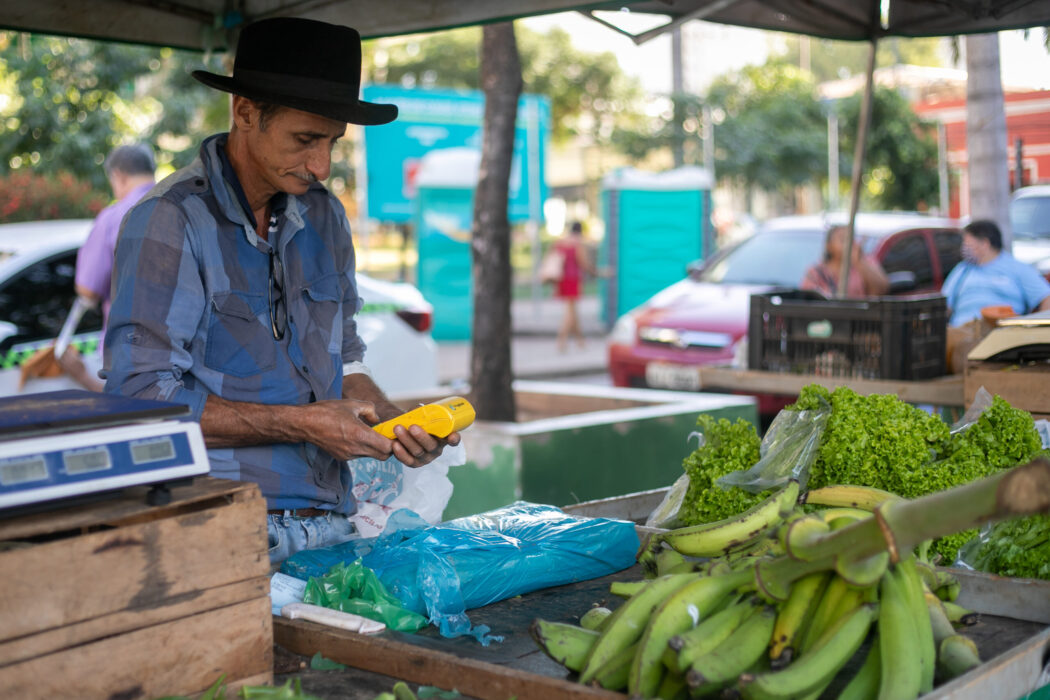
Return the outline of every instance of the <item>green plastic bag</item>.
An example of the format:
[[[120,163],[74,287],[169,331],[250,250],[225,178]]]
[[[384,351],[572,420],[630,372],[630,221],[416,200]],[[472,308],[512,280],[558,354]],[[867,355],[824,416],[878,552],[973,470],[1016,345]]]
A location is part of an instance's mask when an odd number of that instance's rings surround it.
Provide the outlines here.
[[[403,607],[398,599],[389,593],[372,570],[362,565],[360,559],[349,564],[337,563],[323,577],[310,577],[304,592],[304,602],[359,615],[367,618],[385,623],[388,628],[404,632],[416,632],[429,623],[425,617]]]

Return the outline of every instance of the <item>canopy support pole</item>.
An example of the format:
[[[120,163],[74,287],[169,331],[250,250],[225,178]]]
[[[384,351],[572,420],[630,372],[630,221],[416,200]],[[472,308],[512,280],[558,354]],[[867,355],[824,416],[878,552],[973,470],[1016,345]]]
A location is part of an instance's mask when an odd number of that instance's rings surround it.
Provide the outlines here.
[[[846,296],[854,239],[856,214],[858,210],[860,194],[873,97],[873,77],[877,46],[877,37],[872,36],[870,43],[865,86],[860,111],[857,137],[855,146],[851,182],[851,192],[849,218],[847,225],[847,234],[835,298],[842,298]]]

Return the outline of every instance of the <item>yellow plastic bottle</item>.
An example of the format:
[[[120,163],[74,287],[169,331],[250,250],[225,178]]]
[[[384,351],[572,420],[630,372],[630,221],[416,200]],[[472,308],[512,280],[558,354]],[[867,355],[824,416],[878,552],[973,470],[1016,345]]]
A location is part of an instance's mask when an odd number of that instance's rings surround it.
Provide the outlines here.
[[[472,424],[475,418],[475,411],[472,405],[463,397],[453,396],[440,401],[420,406],[392,419],[376,425],[372,428],[389,439],[395,439],[394,426],[401,425],[407,428],[412,425],[418,425],[435,437],[443,438]]]

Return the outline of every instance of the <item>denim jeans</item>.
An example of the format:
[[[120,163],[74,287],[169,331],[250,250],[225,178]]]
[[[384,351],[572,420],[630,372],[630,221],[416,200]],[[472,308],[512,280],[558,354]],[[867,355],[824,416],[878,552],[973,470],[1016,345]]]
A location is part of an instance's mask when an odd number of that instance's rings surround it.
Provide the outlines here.
[[[267,516],[267,526],[269,542],[269,554],[271,565],[277,565],[300,550],[324,547],[341,543],[354,538],[357,534],[355,526],[342,514],[327,514],[322,516],[306,517],[293,516],[287,511],[283,514],[271,514]]]

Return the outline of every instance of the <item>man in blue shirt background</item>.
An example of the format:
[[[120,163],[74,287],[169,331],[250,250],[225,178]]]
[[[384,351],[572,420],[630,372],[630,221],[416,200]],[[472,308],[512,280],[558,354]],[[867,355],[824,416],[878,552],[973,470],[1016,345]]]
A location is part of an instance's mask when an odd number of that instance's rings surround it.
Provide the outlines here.
[[[989,220],[977,220],[964,227],[963,240],[964,261],[954,267],[943,284],[942,293],[946,298],[951,315],[948,325],[959,326],[981,317],[981,310],[989,306],[1010,305],[1017,315],[1050,309],[1050,284],[1034,267],[1016,260],[1010,253],[1002,251],[1002,234],[997,225]]]

